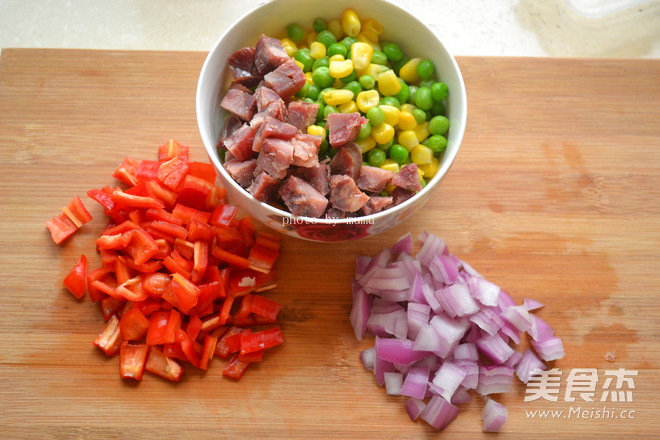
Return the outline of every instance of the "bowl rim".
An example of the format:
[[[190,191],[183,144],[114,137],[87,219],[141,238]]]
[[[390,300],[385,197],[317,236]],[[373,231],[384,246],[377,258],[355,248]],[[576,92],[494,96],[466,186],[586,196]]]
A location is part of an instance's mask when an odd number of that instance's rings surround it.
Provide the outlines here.
[[[202,104],[204,91],[203,86],[204,80],[210,73],[213,56],[222,44],[223,40],[249,16],[259,9],[269,4],[277,2],[275,0],[266,0],[258,4],[236,19],[218,38],[207,54],[199,75],[196,91],[196,117],[200,134],[206,151],[211,161],[226,182],[235,190],[243,194],[247,203],[252,203],[265,210],[271,215],[291,219],[297,224],[322,224],[332,226],[358,224],[374,224],[380,219],[402,212],[422,199],[437,186],[449,171],[454,162],[462,143],[467,123],[467,94],[462,73],[454,56],[448,49],[442,40],[423,20],[388,0],[381,0],[397,10],[402,14],[406,14],[424,26],[428,32],[432,34],[446,54],[451,64],[451,69],[455,72],[461,92],[458,98],[460,102],[460,106],[463,110],[460,118],[462,122],[452,135],[457,146],[447,157],[446,149],[441,163],[441,167],[427,185],[410,198],[396,206],[373,214],[335,219],[331,218],[318,218],[302,216],[296,216],[292,213],[255,199],[247,190],[239,185],[227,172],[217,153],[217,140],[209,139],[203,126],[202,115],[204,111]],[[238,205],[243,204],[237,200]]]

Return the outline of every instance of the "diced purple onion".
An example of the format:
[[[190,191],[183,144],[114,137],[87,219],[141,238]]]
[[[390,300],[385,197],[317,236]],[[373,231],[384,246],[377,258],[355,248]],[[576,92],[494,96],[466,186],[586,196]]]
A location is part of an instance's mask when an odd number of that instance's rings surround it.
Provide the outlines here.
[[[427,405],[421,400],[417,398],[411,398],[407,400],[405,407],[407,412],[409,416],[413,422],[417,420]]]
[[[514,369],[505,365],[486,365],[479,368],[479,382],[476,389],[479,394],[484,395],[508,392],[512,385]]]
[[[454,394],[452,398],[451,403],[455,405],[460,404],[468,403],[472,400],[472,396],[470,394],[467,389],[466,389],[461,386],[457,390]]]
[[[463,360],[478,361],[479,357],[478,351],[476,345],[473,343],[468,343],[466,342],[457,346],[454,350],[453,356],[455,360]]]
[[[385,383],[386,391],[388,395],[400,395],[403,381],[403,374],[399,372],[388,372],[384,374],[384,379]]]
[[[443,363],[434,376],[432,383],[439,389],[440,393],[439,393],[445,400],[450,401],[455,391],[461,384],[467,373],[456,364],[448,361]]]
[[[453,284],[439,290],[436,294],[438,301],[447,314],[452,318],[471,315],[478,312],[481,309],[470,295],[467,285],[463,284]]]
[[[400,393],[407,396],[419,399],[423,399],[426,394],[427,386],[429,379],[429,374],[430,370],[429,366],[420,366],[416,367],[412,367],[408,372],[403,383]]]
[[[492,361],[497,364],[502,364],[510,357],[514,350],[497,334],[495,335],[485,335],[476,342],[477,347]]]
[[[436,395],[430,399],[425,408],[420,415],[422,419],[437,429],[441,430],[454,420],[458,414],[459,410],[458,408],[440,396]]]
[[[411,233],[407,233],[398,240],[392,247],[392,253],[395,254],[405,253],[410,254],[412,253],[412,248],[413,242]]]
[[[370,348],[363,350],[360,355],[360,359],[363,365],[366,370],[373,370],[374,368],[376,355],[375,351],[375,347],[370,347]]]
[[[532,350],[528,349],[521,355],[521,359],[515,367],[515,372],[517,376],[523,383],[527,383],[535,371],[539,370],[543,371],[547,369],[546,365],[536,356]]]
[[[528,311],[531,311],[539,309],[545,306],[544,305],[544,304],[536,300],[529,298],[524,298],[523,300],[523,304]]]
[[[549,361],[556,360],[561,358],[565,355],[563,344],[560,338],[556,337],[554,337],[541,341],[536,341],[532,340],[531,343],[534,349],[538,354],[539,358],[545,361]]]
[[[506,421],[508,417],[508,412],[505,406],[491,399],[488,399],[482,411],[483,431],[490,432],[499,432]]]

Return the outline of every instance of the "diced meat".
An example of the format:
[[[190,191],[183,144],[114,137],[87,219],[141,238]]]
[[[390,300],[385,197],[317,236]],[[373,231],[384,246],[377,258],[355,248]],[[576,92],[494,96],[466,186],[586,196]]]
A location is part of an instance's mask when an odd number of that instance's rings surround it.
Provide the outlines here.
[[[341,219],[346,218],[346,212],[337,209],[333,207],[330,207],[326,212],[324,216],[324,218],[331,219]]]
[[[393,198],[388,196],[375,196],[370,198],[368,202],[362,207],[362,213],[365,215],[369,215],[380,212],[389,207],[393,204]]]
[[[319,107],[318,103],[311,103],[303,101],[291,101],[288,105],[286,119],[288,123],[297,127],[300,131],[304,133],[307,131],[307,127],[315,123]]]
[[[294,148],[293,157],[293,165],[304,167],[314,167],[319,164],[318,155],[319,147],[322,141],[321,136],[298,133],[292,140]]]
[[[334,208],[347,212],[353,212],[357,211],[365,205],[369,199],[369,196],[360,191],[355,182],[351,177],[344,175],[333,175],[330,180],[330,202]]]
[[[233,79],[238,82],[248,87],[256,86],[263,78],[263,76],[257,69],[255,63],[255,55],[256,49],[253,47],[245,47],[233,53],[227,60]]]
[[[272,177],[267,173],[262,171],[254,180],[248,191],[258,200],[265,203],[269,203],[274,200],[281,183],[281,181]]]
[[[267,138],[263,143],[261,150],[257,159],[258,166],[273,177],[277,179],[282,179],[286,177],[288,167],[292,163],[293,155],[293,146],[290,141],[274,138]]]
[[[225,161],[224,166],[225,169],[234,180],[240,185],[245,188],[249,187],[252,183],[254,179],[254,171],[256,167],[257,161],[256,159],[251,159],[244,161],[240,161],[234,158],[233,160]]]
[[[300,216],[318,218],[322,216],[325,211],[329,201],[311,185],[303,180],[295,176],[290,176],[282,187],[280,187],[279,193],[286,206],[293,215]]]
[[[302,88],[306,81],[305,76],[303,72],[293,59],[288,59],[288,60],[275,69],[264,76],[264,80],[267,86],[275,91],[284,99],[288,99],[291,97]]]
[[[327,123],[326,127],[329,134],[329,143],[334,148],[338,148],[354,140],[358,137],[360,131],[363,124],[367,123],[367,119],[362,116],[357,112],[352,113],[330,113],[327,118]]]
[[[401,168],[398,173],[395,174],[391,181],[392,185],[413,191],[419,191],[422,189],[416,163],[410,163]]]
[[[242,123],[239,118],[232,114],[228,116],[225,120],[223,127],[219,136],[217,147],[227,149],[224,145],[225,140],[232,135],[232,133],[241,127]]]
[[[370,166],[362,166],[360,170],[360,174],[356,183],[359,188],[364,191],[376,193],[383,191],[394,175],[392,171]]]
[[[221,107],[226,110],[235,115],[244,121],[250,121],[255,113],[256,109],[256,99],[253,95],[237,88],[231,88],[224,97],[221,102]]]
[[[237,160],[242,161],[246,160],[252,157],[253,153],[252,146],[254,140],[255,134],[254,128],[247,124],[245,124],[231,134],[231,136],[224,141],[224,144],[227,149]]]
[[[330,170],[332,175],[340,174],[347,175],[354,180],[358,179],[360,175],[360,170],[362,166],[362,156],[360,148],[356,144],[351,142],[340,148],[330,162]]]
[[[257,87],[254,94],[257,102],[257,111],[262,112],[271,106],[271,105],[276,104],[278,108],[281,107],[281,115],[284,116],[286,109],[284,102],[278,93],[264,85]]]
[[[416,193],[413,191],[399,187],[397,187],[392,191],[391,196],[393,200],[393,206],[399,205],[404,202],[413,197]]]
[[[270,116],[266,116],[264,120],[260,125],[255,135],[252,147],[253,151],[260,152],[263,142],[267,138],[275,138],[287,140],[292,139],[299,131],[293,126],[287,123],[281,121]]]
[[[297,168],[293,171],[293,175],[303,179],[315,188],[320,193],[325,196],[329,193],[330,189],[329,190],[328,167],[324,162],[313,167],[303,167]]]
[[[236,89],[248,94],[253,95],[253,91],[244,85],[238,82],[234,81],[230,84],[229,90],[234,89]]]
[[[256,45],[254,63],[258,72],[264,75],[275,69],[286,61],[291,59],[282,45],[280,40],[266,36],[265,34],[262,34],[259,39]]]

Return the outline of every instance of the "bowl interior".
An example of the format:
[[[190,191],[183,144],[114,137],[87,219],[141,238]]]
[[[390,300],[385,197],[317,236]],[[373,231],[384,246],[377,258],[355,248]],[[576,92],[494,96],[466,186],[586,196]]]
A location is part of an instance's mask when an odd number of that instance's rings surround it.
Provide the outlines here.
[[[217,154],[216,145],[226,114],[219,104],[226,89],[232,79],[225,60],[235,51],[243,47],[255,45],[261,33],[280,38],[285,37],[285,27],[294,21],[309,30],[315,17],[322,17],[327,20],[341,16],[342,11],[348,7],[353,8],[361,19],[374,18],[383,25],[384,29],[381,39],[396,42],[407,56],[431,59],[436,67],[436,77],[449,85],[450,95],[447,101],[447,116],[451,122],[447,147],[438,172],[422,191],[429,192],[437,185],[449,169],[458,151],[465,129],[467,110],[465,87],[456,61],[435,34],[420,20],[397,6],[383,0],[337,0],[330,2],[326,0],[271,0],[257,7],[238,20],[222,34],[210,52],[201,71],[197,91],[197,115],[200,134],[211,161],[219,171],[224,181],[236,191],[243,192],[254,203],[281,216],[290,216],[291,214],[252,199],[224,170]],[[376,217],[403,209],[416,200],[417,196],[396,207],[368,217]],[[341,220],[332,220],[332,223],[341,223]],[[318,219],[322,224],[324,219]]]

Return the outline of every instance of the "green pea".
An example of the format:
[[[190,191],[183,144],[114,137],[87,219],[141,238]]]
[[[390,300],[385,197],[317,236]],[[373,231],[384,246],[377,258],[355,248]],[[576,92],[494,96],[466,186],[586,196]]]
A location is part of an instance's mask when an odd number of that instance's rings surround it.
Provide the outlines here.
[[[403,79],[399,78],[398,79],[399,83],[401,84],[401,88],[400,92],[396,95],[395,96],[397,100],[401,103],[406,103],[408,100],[410,96],[410,89]]]
[[[313,102],[313,100],[309,98],[308,97],[310,86],[309,82],[306,81],[302,88],[295,94],[296,97],[301,98],[305,98],[304,100],[309,102]]]
[[[338,149],[332,148],[327,148],[327,153],[328,157],[333,158],[336,154],[338,151]]]
[[[217,151],[220,161],[223,162],[225,161],[227,150],[223,148],[218,148]]]
[[[337,42],[336,37],[328,30],[322,30],[322,31],[318,33],[317,40],[323,44],[328,48],[333,44]]]
[[[379,196],[384,197],[388,197],[389,195],[389,193],[385,190],[383,190],[379,195]]]
[[[372,149],[368,153],[368,164],[375,167],[380,167],[385,161],[387,157],[385,151],[377,147]]]
[[[383,51],[384,53],[390,61],[395,62],[399,61],[403,58],[403,53],[398,45],[394,43],[388,42],[383,47]]]
[[[412,163],[412,160],[409,154],[408,155],[404,161],[399,164],[401,165],[406,165]]]
[[[338,54],[344,57],[345,58],[347,54],[348,50],[347,49],[343,44],[339,43],[332,43],[327,49],[327,53],[328,57],[331,57]]]
[[[443,102],[441,101],[433,101],[433,105],[431,109],[431,114],[434,115],[444,115],[445,111],[445,106]]]
[[[343,88],[344,89],[352,91],[355,98],[362,90],[362,88],[360,85],[358,81],[354,80],[347,83],[346,84]]]
[[[312,67],[315,60],[313,58],[310,54],[310,49],[304,48],[296,51],[293,58],[303,64],[303,71],[308,72],[312,70]]]
[[[415,104],[414,97],[418,89],[418,87],[414,85],[409,85],[409,91],[410,95],[409,96],[408,103],[413,104]]]
[[[395,72],[398,77],[401,67],[404,65],[411,59],[407,57],[403,57],[398,61],[394,62],[392,68]]]
[[[393,144],[394,146],[394,139],[391,139],[391,140],[384,144],[377,144],[379,148],[383,150],[388,150]]]
[[[441,101],[445,100],[448,96],[449,90],[447,84],[440,82],[435,82],[431,88],[432,96],[435,101]]]
[[[371,63],[380,65],[384,65],[387,63],[388,59],[384,52],[378,50],[374,50],[372,57]]]
[[[313,22],[313,30],[318,33],[322,31],[327,29],[327,25],[324,19],[319,17],[320,18],[316,18]]]
[[[360,41],[355,37],[348,36],[341,40],[341,44],[345,46],[347,50],[347,52],[350,56],[350,49],[353,43]]]
[[[367,90],[372,89],[375,85],[375,81],[373,77],[369,75],[362,75],[359,79],[359,83],[362,88]]]
[[[330,75],[328,67],[321,66],[323,67],[319,67],[312,72],[312,80],[319,88],[323,89],[332,86],[334,83],[334,78]]]
[[[435,82],[434,80],[430,79],[424,79],[420,81],[418,85],[420,87],[426,87],[430,89]]]
[[[423,189],[427,184],[426,180],[424,178],[420,178],[420,184]]]
[[[317,100],[320,94],[320,88],[316,85],[312,83],[307,83],[309,84],[309,88],[307,93],[307,97],[315,101]]]
[[[422,123],[426,121],[426,112],[423,110],[418,108],[414,110],[413,110],[412,114],[418,124]]]
[[[345,77],[341,78],[340,79],[341,82],[345,84],[347,84],[356,80],[357,78],[357,74],[354,69],[350,74]]]
[[[320,156],[324,156],[327,155],[328,151],[328,142],[327,140],[323,140],[320,145],[319,148],[319,154]]]
[[[419,76],[423,79],[430,79],[433,75],[435,70],[434,65],[430,60],[424,59],[418,64],[417,68],[417,72]]]
[[[400,101],[394,96],[386,96],[381,99],[380,104],[393,106],[399,109],[401,108]]]
[[[431,95],[431,90],[426,87],[419,87],[415,93],[414,97],[415,105],[423,110],[430,110],[433,104],[433,101]]]
[[[366,139],[371,133],[372,127],[370,122],[364,123],[361,127],[358,137],[359,140]]]
[[[318,122],[317,121],[316,125],[323,128],[326,128],[326,121],[324,120],[322,120]]]
[[[437,115],[432,118],[429,122],[428,128],[431,134],[436,135],[444,135],[448,131],[449,125],[449,121],[446,117],[441,115]]]
[[[436,155],[442,153],[446,148],[447,144],[447,140],[444,136],[440,135],[433,135],[428,138],[428,146]]]
[[[315,102],[319,105],[319,107],[317,111],[316,119],[317,121],[317,126],[319,121],[324,122],[323,120],[324,118],[324,112],[325,104],[319,101]]]
[[[370,120],[372,127],[377,127],[382,124],[385,120],[385,115],[382,109],[378,107],[373,107],[368,110],[366,117]]]
[[[400,164],[404,162],[408,159],[409,153],[407,149],[399,144],[395,144],[390,147],[389,154],[391,159]]]
[[[338,113],[338,111],[336,107],[331,105],[326,105],[323,112],[325,120],[326,118],[327,120],[328,115],[332,113]]]
[[[305,32],[303,28],[299,25],[295,23],[292,23],[287,26],[286,30],[288,38],[294,42],[297,43],[303,39]]]
[[[323,57],[314,61],[312,67],[312,71],[313,71],[320,67],[329,67],[329,58],[327,57]]]

